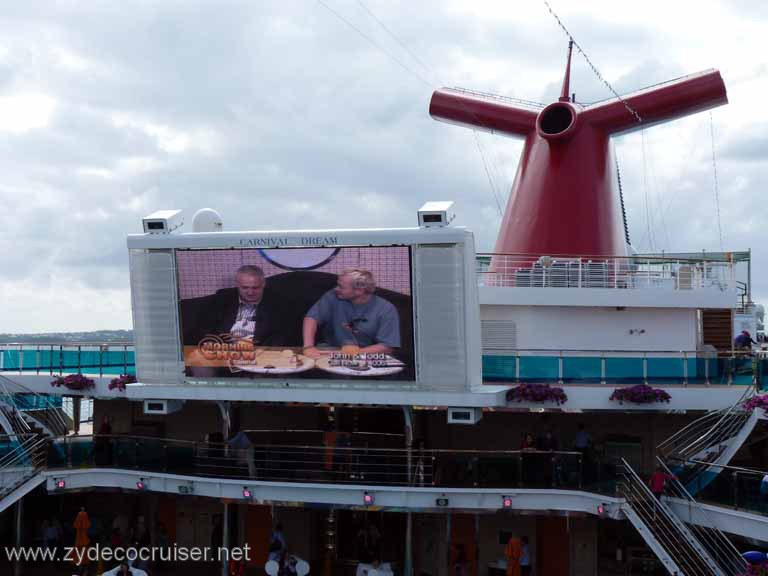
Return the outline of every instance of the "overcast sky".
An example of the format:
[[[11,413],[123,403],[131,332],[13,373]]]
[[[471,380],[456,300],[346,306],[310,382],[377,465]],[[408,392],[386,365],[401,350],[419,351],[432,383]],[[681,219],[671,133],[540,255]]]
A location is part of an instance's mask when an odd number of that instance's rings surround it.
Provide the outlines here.
[[[200,207],[216,207],[228,229],[414,226],[418,207],[427,200],[454,199],[458,222],[476,231],[478,250],[492,250],[500,220],[493,187],[505,202],[523,143],[437,122],[427,114],[433,88],[458,86],[542,102],[557,98],[568,40],[541,0],[459,1],[338,0],[103,2],[3,2],[0,29],[0,228],[3,240],[0,256],[0,332],[72,331],[131,327],[125,235],[141,232],[141,217],[157,209],[183,208],[188,218]],[[763,199],[768,173],[763,157],[768,147],[768,56],[764,46],[768,15],[764,1],[581,1],[551,0],[551,4],[604,77],[621,93],[706,68],[721,69],[731,104],[712,111],[616,139],[633,245],[639,251],[720,250],[711,135],[714,130],[723,247],[728,251],[752,248],[755,299],[768,300],[768,251],[764,248],[768,205]],[[612,96],[576,54],[571,87],[581,102]],[[490,183],[478,147],[485,155],[491,177]]]

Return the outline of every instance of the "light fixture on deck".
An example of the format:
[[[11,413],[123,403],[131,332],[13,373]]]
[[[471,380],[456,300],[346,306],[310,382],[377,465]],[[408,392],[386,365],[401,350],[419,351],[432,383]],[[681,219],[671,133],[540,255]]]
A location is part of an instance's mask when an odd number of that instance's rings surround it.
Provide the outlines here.
[[[509,496],[502,496],[502,508],[505,509],[511,509],[513,504],[513,499]]]
[[[145,484],[144,478],[140,478],[136,483],[136,486],[137,490],[142,491],[146,489],[147,487],[146,482]]]
[[[62,490],[66,488],[66,481],[62,479],[59,479],[55,480],[55,488],[58,490]]]
[[[373,505],[375,500],[373,495],[367,492],[364,492],[363,498],[363,502],[365,506],[369,506]]]
[[[251,490],[247,487],[243,487],[242,494],[244,499],[248,500],[252,499],[252,494]]]
[[[599,503],[597,507],[597,512],[599,516],[605,516],[605,515],[607,511],[607,504],[603,503]]]

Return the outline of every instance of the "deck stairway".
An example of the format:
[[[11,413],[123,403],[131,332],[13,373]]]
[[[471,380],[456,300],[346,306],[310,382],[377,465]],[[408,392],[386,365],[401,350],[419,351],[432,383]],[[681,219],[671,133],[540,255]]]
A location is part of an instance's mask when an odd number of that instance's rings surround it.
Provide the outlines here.
[[[694,529],[688,528],[663,501],[656,499],[649,488],[623,458],[619,470],[618,492],[625,500],[623,507],[624,513],[662,563],[669,574],[681,576],[738,576],[744,572],[746,565],[734,558],[726,545],[721,543],[719,537],[713,540],[717,543],[710,545],[716,550],[725,549],[713,556],[708,547],[699,539],[702,535],[709,541],[714,539],[703,532],[707,529],[697,528],[700,534],[695,534]]]
[[[44,477],[40,473],[46,462],[48,439],[36,434],[24,435],[10,435],[0,436],[0,443],[4,448],[0,461],[0,513],[6,509],[33,489],[44,482]]]
[[[657,446],[657,454],[682,482],[689,493],[694,495],[707,486],[730,461],[752,432],[761,416],[759,409],[752,412],[743,409],[743,403],[751,389],[735,405],[719,410],[710,412],[685,427]]]
[[[693,497],[681,482],[674,478],[667,482],[665,489],[667,497],[682,503],[689,509],[694,509],[701,520],[705,520],[702,524],[686,523],[685,525],[698,541],[702,543],[710,555],[722,569],[723,574],[743,575],[746,571],[746,564],[741,555],[726,535],[717,528],[717,523]],[[657,457],[658,466],[667,474],[672,475],[671,471],[661,459]]]
[[[60,403],[57,403],[53,397],[37,393],[7,377],[0,375],[0,428],[4,429],[6,433],[14,433],[21,434],[36,433],[50,437],[56,437],[68,434],[72,427],[69,418],[64,412]]]

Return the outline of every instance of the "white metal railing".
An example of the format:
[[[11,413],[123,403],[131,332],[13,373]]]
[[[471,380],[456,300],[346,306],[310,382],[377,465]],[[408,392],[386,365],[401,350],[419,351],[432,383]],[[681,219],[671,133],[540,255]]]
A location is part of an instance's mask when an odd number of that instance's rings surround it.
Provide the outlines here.
[[[560,256],[513,254],[489,254],[477,254],[478,285],[497,287],[527,287],[638,289],[658,289],[681,290],[716,289],[722,291],[736,289],[734,262],[700,259],[692,260],[644,257],[610,257]]]

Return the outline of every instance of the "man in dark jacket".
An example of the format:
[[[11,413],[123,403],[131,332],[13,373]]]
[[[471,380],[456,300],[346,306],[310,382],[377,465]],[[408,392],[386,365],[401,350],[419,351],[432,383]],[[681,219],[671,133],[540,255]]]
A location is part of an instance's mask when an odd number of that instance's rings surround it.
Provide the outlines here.
[[[214,295],[182,301],[182,322],[184,329],[184,344],[188,346],[197,345],[205,335],[215,335],[227,340],[251,340],[254,345],[269,346],[298,345],[286,341],[288,332],[285,315],[281,313],[281,304],[275,293],[270,288],[261,268],[252,264],[239,267],[235,274],[235,287],[218,290]]]

